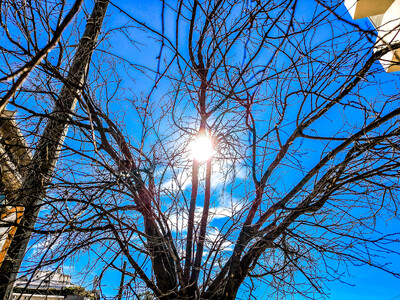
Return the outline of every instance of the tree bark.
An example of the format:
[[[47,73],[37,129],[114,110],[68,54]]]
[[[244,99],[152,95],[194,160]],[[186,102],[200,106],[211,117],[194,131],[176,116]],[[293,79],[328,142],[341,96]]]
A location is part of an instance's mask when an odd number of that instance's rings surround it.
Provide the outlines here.
[[[8,250],[7,256],[0,268],[0,299],[7,300],[11,297],[13,285],[16,279],[29,242],[32,232],[28,228],[34,228],[42,201],[46,194],[46,189],[51,180],[59,154],[68,130],[68,124],[67,120],[71,119],[71,114],[74,110],[77,102],[77,97],[81,92],[87,76],[92,55],[95,48],[96,44],[105,15],[108,4],[108,0],[98,0],[93,9],[92,14],[87,23],[84,34],[80,41],[66,80],[66,82],[62,88],[53,113],[53,118],[49,119],[42,137],[39,142],[29,168],[29,173],[23,183],[21,190],[16,198],[14,205],[25,206],[25,213],[21,222],[22,226],[18,227],[16,234]]]

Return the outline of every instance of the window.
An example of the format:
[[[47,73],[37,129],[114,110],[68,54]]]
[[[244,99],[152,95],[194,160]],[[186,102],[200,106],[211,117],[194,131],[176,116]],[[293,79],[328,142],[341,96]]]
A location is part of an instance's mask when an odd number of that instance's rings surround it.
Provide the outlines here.
[[[6,199],[5,195],[0,193],[0,205],[5,205],[6,201]]]

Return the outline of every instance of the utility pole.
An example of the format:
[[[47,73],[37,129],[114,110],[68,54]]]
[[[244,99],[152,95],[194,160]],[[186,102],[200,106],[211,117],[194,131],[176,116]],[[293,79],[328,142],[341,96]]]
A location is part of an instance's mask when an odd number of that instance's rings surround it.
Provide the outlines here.
[[[48,119],[43,135],[40,139],[31,163],[28,168],[28,173],[17,196],[13,205],[23,206],[25,211],[20,224],[10,245],[5,259],[0,267],[0,300],[9,300],[12,293],[13,285],[16,279],[29,242],[32,233],[30,228],[34,228],[39,211],[39,208],[46,194],[46,189],[52,178],[52,175],[68,130],[68,122],[75,108],[77,101],[77,96],[81,93],[87,76],[92,55],[96,45],[109,1],[107,0],[98,0],[95,4],[90,18],[87,22],[83,36],[80,41],[78,47],[71,65],[64,85],[61,90],[51,119]]]

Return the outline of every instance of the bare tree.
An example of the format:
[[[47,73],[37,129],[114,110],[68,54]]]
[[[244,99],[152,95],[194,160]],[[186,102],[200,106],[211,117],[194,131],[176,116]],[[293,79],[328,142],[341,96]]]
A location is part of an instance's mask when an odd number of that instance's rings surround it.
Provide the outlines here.
[[[17,196],[12,197],[11,206],[24,206],[24,214],[18,225],[16,232],[7,251],[7,258],[1,263],[0,274],[0,285],[1,283],[0,297],[6,299],[11,297],[12,286],[16,278],[26,251],[31,234],[31,230],[35,225],[42,201],[45,195],[47,186],[51,179],[64,140],[68,129],[68,122],[75,108],[77,101],[77,95],[80,94],[87,77],[91,56],[95,47],[109,1],[98,0],[96,4],[78,46],[64,85],[60,92],[52,114],[53,119],[49,120],[41,138],[37,145],[31,163],[27,165],[15,164],[27,169],[17,192]],[[76,1],[71,11],[61,23],[60,28],[56,29],[54,36],[46,47],[40,51],[32,60],[20,68],[20,76],[3,98],[0,111],[4,108],[6,103],[36,66],[59,40],[61,34],[81,5],[82,1]],[[24,16],[23,21],[31,20],[34,16],[33,8],[22,5],[22,11],[28,10],[29,17]],[[29,25],[24,24],[23,28],[26,32],[28,43],[30,40]],[[9,40],[13,39],[8,35]]]
[[[159,16],[149,18],[133,4],[122,7],[110,1],[111,21],[92,59],[92,69],[80,93],[73,94],[78,103],[77,109],[67,116],[48,113],[61,96],[60,85],[69,81],[62,69],[46,59],[35,71],[37,81],[27,80],[20,93],[9,102],[18,110],[20,123],[33,150],[50,136],[42,129],[44,120],[49,124],[55,120],[71,126],[54,171],[34,208],[40,210],[31,241],[31,249],[20,272],[31,272],[38,268],[71,264],[76,260],[88,260],[84,273],[89,280],[92,273],[100,275],[100,286],[107,271],[121,270],[120,257],[129,262],[124,272],[126,293],[138,298],[177,299],[232,299],[250,296],[260,283],[268,285],[270,292],[280,298],[298,295],[311,298],[325,297],[325,280],[341,279],[335,270],[343,264],[362,264],[381,269],[399,277],[400,272],[384,262],[385,254],[398,255],[399,232],[381,232],[383,220],[398,221],[397,210],[399,186],[399,98],[395,75],[386,75],[378,64],[379,58],[399,44],[373,52],[374,31],[347,21],[340,1],[220,1],[163,1],[152,6]],[[68,39],[60,39],[65,53],[58,53],[68,61],[74,48]],[[213,149],[212,155],[203,157],[210,142]],[[31,190],[31,186],[20,191],[26,196]],[[77,26],[67,34],[74,36]]]
[[[3,1],[1,9],[1,17],[0,21],[7,44],[11,48],[3,47],[2,52],[3,56],[8,56],[5,62],[6,69],[1,70],[2,75],[0,81],[10,81],[17,78],[12,84],[12,86],[2,98],[0,102],[0,112],[2,112],[9,100],[16,92],[32,71],[49,53],[58,43],[63,32],[77,13],[83,1],[81,0],[75,2],[68,14],[62,19],[65,3],[58,3],[53,9],[59,10],[59,17],[58,17],[55,30],[51,29],[49,22],[52,18],[54,14],[47,11],[46,3],[42,4],[34,3],[19,3],[15,1]],[[39,24],[47,29],[49,42],[40,50],[40,33],[35,29]],[[17,62],[23,65],[14,70],[12,64]],[[25,42],[21,42],[21,36]],[[23,59],[28,57],[29,61]]]

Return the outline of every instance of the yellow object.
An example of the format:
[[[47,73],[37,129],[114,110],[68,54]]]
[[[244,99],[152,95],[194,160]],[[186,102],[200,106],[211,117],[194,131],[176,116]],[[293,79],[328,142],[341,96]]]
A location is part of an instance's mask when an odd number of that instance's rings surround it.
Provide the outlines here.
[[[0,216],[0,225],[11,223],[15,224],[8,227],[0,227],[0,267],[4,260],[8,249],[14,236],[17,229],[17,224],[19,224],[22,218],[24,211],[24,207],[12,207]]]

